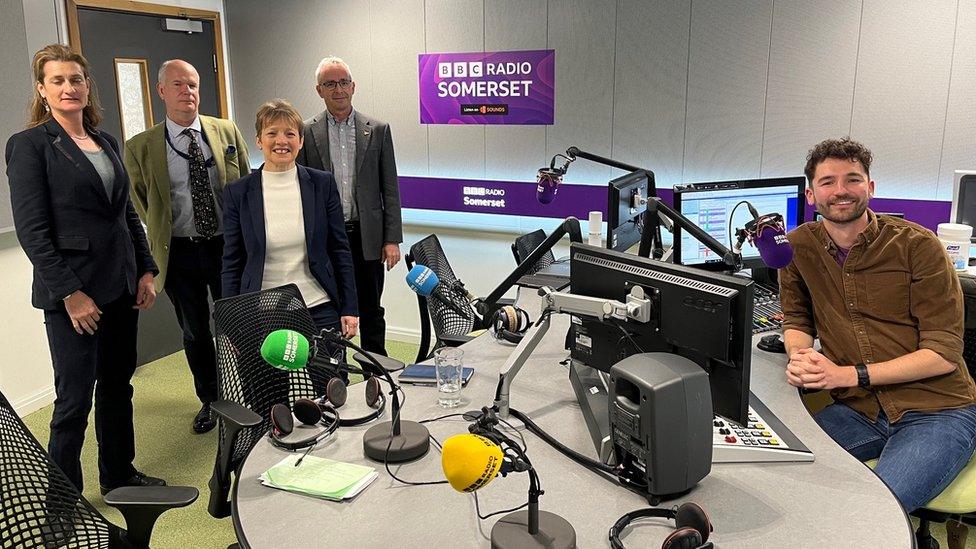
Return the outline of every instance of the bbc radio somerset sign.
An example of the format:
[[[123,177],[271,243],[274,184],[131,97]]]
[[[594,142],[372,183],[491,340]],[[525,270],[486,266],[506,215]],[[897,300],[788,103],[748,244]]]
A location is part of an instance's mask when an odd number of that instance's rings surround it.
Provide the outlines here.
[[[553,125],[554,116],[555,50],[532,50],[523,51],[419,54],[420,120],[422,124],[484,124]]]

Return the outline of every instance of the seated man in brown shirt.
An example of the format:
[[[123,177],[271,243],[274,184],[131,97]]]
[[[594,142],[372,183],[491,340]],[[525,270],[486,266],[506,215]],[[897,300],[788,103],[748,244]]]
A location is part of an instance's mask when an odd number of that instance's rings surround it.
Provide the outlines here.
[[[786,376],[792,386],[829,390],[835,402],[814,416],[820,426],[841,446],[861,461],[879,458],[875,470],[909,513],[922,506],[948,486],[973,455],[976,444],[976,388],[963,359],[963,299],[960,283],[940,242],[932,232],[916,224],[896,218],[876,215],[867,206],[876,186],[869,176],[872,153],[861,144],[848,138],[824,141],[811,150],[804,170],[809,183],[805,193],[808,204],[814,205],[824,220],[801,225],[787,235],[795,251],[792,264],[779,271],[785,345],[789,358]],[[820,337],[821,351],[813,350],[814,337]]]

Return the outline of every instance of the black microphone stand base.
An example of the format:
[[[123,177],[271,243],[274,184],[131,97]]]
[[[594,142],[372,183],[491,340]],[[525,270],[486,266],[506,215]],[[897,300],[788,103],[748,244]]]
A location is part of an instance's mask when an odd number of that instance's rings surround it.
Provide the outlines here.
[[[574,549],[578,546],[575,530],[569,522],[560,516],[540,509],[538,534],[533,535],[529,533],[529,511],[517,511],[504,516],[496,522],[491,531],[491,548],[496,549]]]
[[[400,435],[393,435],[393,422],[387,422],[379,423],[366,431],[363,438],[364,453],[367,458],[379,462],[400,463],[415,460],[425,455],[429,450],[430,445],[429,432],[425,426],[414,421],[400,420]]]

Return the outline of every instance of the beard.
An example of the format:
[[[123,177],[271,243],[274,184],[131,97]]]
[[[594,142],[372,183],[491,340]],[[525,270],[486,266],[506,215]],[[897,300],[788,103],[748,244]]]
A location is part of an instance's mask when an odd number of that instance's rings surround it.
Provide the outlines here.
[[[845,197],[840,200],[847,199],[855,200],[852,205],[846,212],[832,212],[829,203],[821,202],[816,203],[816,209],[824,219],[828,220],[836,224],[847,224],[855,221],[861,218],[864,214],[868,206],[868,202],[867,198],[860,200],[853,197]]]

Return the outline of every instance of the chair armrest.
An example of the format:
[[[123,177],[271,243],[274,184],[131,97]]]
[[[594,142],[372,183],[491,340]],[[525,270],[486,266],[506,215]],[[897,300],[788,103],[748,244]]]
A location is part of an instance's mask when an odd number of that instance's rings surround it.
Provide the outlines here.
[[[405,367],[404,363],[396,359],[379,354],[369,353],[381,366],[389,372],[395,372],[401,370]],[[353,358],[362,365],[370,361],[361,353],[355,351]]]
[[[454,346],[459,346],[470,341],[474,339],[474,337],[467,335],[463,334],[457,335],[452,335],[442,334],[437,337],[442,342]]]
[[[260,424],[262,420],[261,416],[254,412],[235,402],[224,400],[216,401],[211,404],[211,410],[215,413],[222,419],[232,424],[240,429],[246,427],[254,427]]]
[[[216,518],[224,518],[230,514],[230,507],[228,499],[232,482],[231,477],[232,467],[231,460],[236,442],[239,434],[244,428],[253,428],[259,426],[263,420],[261,416],[237,403],[225,400],[221,400],[211,403],[211,409],[222,422],[221,436],[218,441],[218,450],[213,474],[209,483],[211,492],[208,512]]]
[[[198,498],[199,492],[196,488],[183,486],[159,486],[133,487],[129,486],[115,489],[104,496],[105,503],[118,509],[124,517],[127,526],[126,535],[127,540],[137,547],[148,547],[154,525],[159,516],[170,509],[188,506]]]

